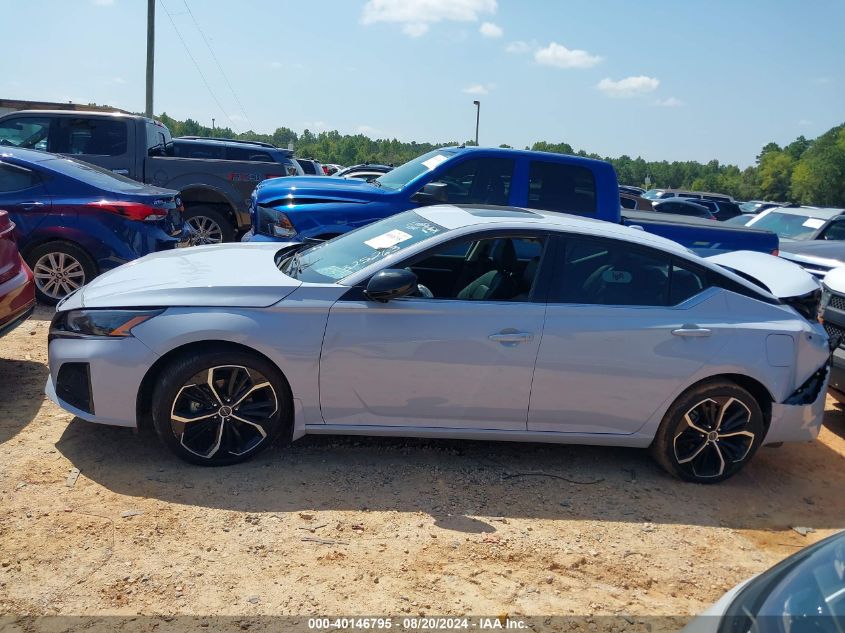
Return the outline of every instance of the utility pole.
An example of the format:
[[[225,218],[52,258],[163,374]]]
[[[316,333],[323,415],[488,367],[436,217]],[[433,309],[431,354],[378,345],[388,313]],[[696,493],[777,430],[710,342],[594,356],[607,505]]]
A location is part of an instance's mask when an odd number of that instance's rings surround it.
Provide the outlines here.
[[[147,35],[146,64],[146,92],[145,115],[149,118],[153,118],[153,92],[154,70],[154,52],[155,30],[155,0],[148,0]]]
[[[480,100],[474,100],[473,103],[477,108],[476,126],[475,139],[475,143],[477,147],[479,143],[479,131],[480,109]]]
[[[215,119],[216,118],[212,117],[212,136],[214,135],[215,127]]]

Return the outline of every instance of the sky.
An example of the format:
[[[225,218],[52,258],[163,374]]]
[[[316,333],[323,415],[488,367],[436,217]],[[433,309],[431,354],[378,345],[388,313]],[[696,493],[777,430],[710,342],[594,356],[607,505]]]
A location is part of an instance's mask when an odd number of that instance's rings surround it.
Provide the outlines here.
[[[845,0],[238,0],[156,0],[155,112],[174,117],[270,133],[278,127],[356,133],[424,142],[468,141],[475,136],[475,100],[481,100],[479,144],[523,147],[539,140],[561,142],[606,156],[641,156],[649,160],[711,160],[748,166],[768,141],[786,144],[801,134],[811,138],[845,121]],[[107,104],[131,111],[143,111],[145,99],[146,2],[139,0],[2,0],[4,54],[0,58],[0,98]]]

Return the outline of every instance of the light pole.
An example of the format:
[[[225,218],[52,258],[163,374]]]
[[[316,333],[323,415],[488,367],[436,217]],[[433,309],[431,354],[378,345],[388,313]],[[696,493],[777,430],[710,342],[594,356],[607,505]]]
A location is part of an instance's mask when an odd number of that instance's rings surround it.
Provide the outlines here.
[[[473,103],[477,109],[476,124],[475,141],[476,147],[480,143],[478,142],[479,138],[479,131],[480,109],[480,100],[474,100]]]
[[[212,135],[214,135],[215,127],[215,118],[212,118]]]
[[[155,57],[154,53],[155,31],[155,0],[148,0],[147,15],[147,38],[146,61],[146,86],[145,109],[145,116],[149,118],[153,118],[153,98],[154,76],[154,61]]]

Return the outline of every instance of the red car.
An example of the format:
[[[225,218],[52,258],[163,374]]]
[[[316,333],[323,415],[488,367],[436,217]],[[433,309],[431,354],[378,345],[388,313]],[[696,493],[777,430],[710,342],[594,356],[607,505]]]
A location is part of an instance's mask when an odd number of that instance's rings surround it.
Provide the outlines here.
[[[0,210],[0,336],[10,331],[25,320],[33,312],[35,305],[35,286],[33,273],[20,256],[14,236],[15,225],[11,222],[6,211]]]

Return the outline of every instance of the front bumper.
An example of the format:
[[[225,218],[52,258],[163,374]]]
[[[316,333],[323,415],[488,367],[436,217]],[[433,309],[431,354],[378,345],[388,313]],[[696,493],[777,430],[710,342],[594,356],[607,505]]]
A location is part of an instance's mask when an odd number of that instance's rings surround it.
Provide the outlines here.
[[[251,229],[242,236],[241,241],[244,242],[272,242],[274,243],[299,241],[297,237],[289,237],[285,238],[281,237],[275,237],[263,234],[255,233],[254,229]]]
[[[27,265],[21,260],[21,268],[17,274],[0,285],[0,336],[10,331],[22,323],[33,311],[35,304],[35,287],[33,274]]]
[[[764,444],[816,440],[823,422],[827,387],[831,376],[829,365],[819,369],[824,371],[817,384],[812,385],[812,393],[805,396],[804,401],[797,404],[773,403],[770,425]],[[793,396],[785,402],[798,400]],[[808,397],[812,397],[812,401],[807,402]]]
[[[50,341],[48,351],[50,372],[45,389],[46,395],[62,408],[87,421],[111,425],[133,427],[137,424],[137,394],[143,378],[158,356],[135,337],[113,339],[102,339],[88,338],[68,339],[60,338]],[[87,410],[74,405],[56,394],[63,392],[63,386],[57,382],[63,365],[70,363],[87,365],[90,405]]]
[[[841,403],[845,403],[845,350],[838,348],[833,353],[830,379],[828,389],[831,396]]]

